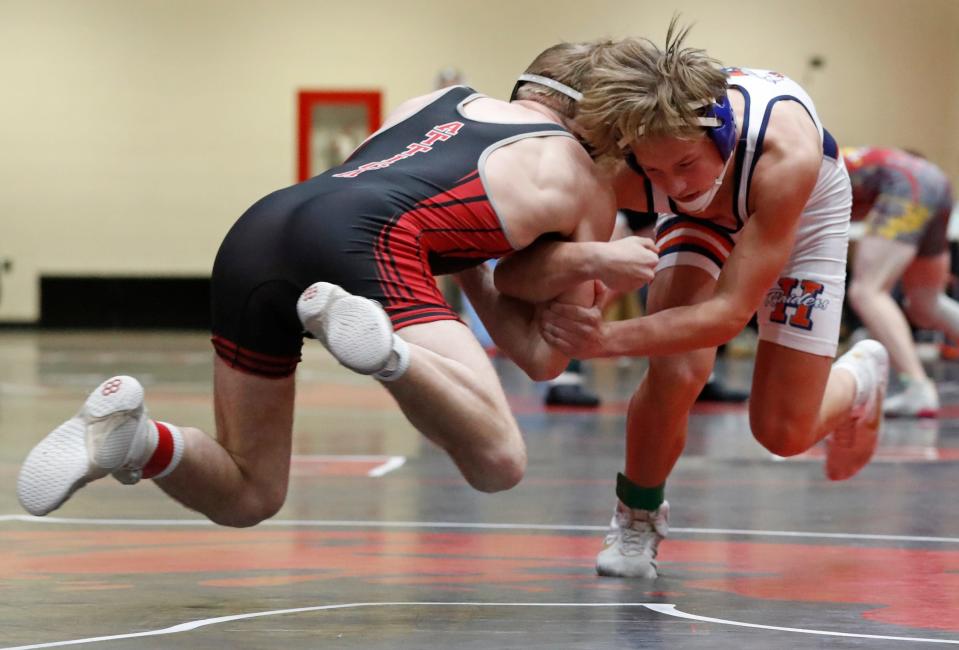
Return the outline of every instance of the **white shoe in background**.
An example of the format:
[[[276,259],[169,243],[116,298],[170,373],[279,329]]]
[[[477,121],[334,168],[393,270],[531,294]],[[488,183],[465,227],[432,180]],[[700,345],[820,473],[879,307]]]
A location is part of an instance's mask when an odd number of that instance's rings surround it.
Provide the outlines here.
[[[933,381],[909,380],[904,391],[886,398],[883,408],[884,414],[888,417],[919,418],[938,418],[940,406],[938,392]]]

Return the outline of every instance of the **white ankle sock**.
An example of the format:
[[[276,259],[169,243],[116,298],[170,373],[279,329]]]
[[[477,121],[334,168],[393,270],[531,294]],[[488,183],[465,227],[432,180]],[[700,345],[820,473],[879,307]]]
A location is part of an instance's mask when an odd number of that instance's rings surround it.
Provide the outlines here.
[[[850,360],[841,358],[832,365],[833,369],[842,369],[852,374],[855,384],[855,393],[852,408],[855,409],[863,405],[866,401],[868,397],[866,382],[863,373],[863,368],[858,364]]]
[[[395,381],[401,378],[405,373],[410,365],[411,353],[408,345],[406,341],[394,333],[393,335],[393,349],[386,366],[381,370],[373,375],[375,379],[385,382]]]
[[[178,465],[182,458],[184,450],[184,443],[182,433],[175,425],[150,419],[152,448],[141,469],[142,478],[155,479],[162,478],[170,474]]]

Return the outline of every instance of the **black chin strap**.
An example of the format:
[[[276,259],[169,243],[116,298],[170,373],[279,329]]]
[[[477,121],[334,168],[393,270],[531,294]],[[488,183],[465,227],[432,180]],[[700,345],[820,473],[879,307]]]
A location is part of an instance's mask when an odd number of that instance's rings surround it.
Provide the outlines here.
[[[644,170],[639,164],[633,152],[630,151],[625,154],[625,160],[629,168],[636,173],[644,177],[646,176]]]

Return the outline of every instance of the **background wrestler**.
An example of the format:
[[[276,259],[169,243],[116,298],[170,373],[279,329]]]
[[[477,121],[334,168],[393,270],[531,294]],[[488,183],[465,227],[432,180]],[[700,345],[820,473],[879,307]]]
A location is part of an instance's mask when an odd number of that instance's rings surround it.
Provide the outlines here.
[[[887,347],[892,365],[905,385],[904,391],[887,399],[883,407],[887,416],[936,417],[939,411],[938,393],[934,383],[923,369],[906,316],[892,297],[892,289],[901,280],[908,318],[919,327],[944,332],[954,339],[959,339],[959,304],[944,293],[950,274],[950,254],[947,237],[948,222],[952,211],[952,192],[950,182],[942,170],[927,160],[898,149],[873,147],[843,148],[843,155],[853,186],[853,221],[865,221],[865,233],[857,243],[851,266],[849,297],[852,307],[873,336]]]

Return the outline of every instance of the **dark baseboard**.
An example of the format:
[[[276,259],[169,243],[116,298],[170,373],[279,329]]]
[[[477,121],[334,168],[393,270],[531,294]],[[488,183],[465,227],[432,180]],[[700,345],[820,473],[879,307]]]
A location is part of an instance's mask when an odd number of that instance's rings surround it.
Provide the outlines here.
[[[0,321],[0,330],[6,331],[25,330],[35,330],[39,328],[39,322],[35,321]]]
[[[210,279],[206,277],[130,277],[108,276],[42,276],[40,280],[40,318],[38,326],[45,329],[161,329],[208,330],[210,326]]]

